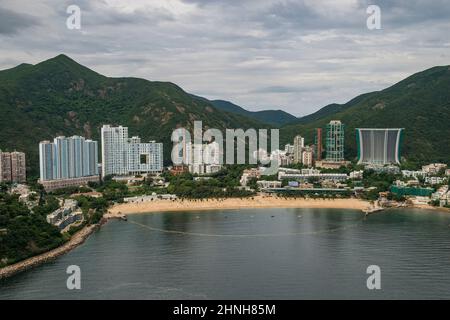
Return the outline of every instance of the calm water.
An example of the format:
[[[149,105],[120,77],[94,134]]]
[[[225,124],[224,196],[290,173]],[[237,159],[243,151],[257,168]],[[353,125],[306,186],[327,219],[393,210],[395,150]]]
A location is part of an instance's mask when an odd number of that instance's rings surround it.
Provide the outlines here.
[[[0,299],[139,299],[316,299],[354,298],[361,299],[450,298],[450,214],[413,210],[394,210],[375,214],[365,219],[362,213],[350,210],[298,209],[259,209],[202,212],[151,214],[129,216],[129,222],[111,221],[92,236],[82,246],[50,263],[21,274],[0,283]],[[70,291],[66,289],[66,268],[70,265],[79,265],[82,273],[82,291]],[[370,291],[366,288],[366,267],[373,264],[380,266],[382,274],[382,290]]]

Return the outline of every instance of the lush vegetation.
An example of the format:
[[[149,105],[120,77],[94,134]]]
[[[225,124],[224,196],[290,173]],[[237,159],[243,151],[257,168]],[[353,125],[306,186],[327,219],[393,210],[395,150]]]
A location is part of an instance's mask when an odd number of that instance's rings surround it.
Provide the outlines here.
[[[284,111],[280,110],[249,111],[243,108],[228,101],[220,100],[212,100],[211,103],[218,109],[229,112],[255,119],[264,123],[278,127],[283,125],[297,121],[299,119],[294,116]]]
[[[47,194],[41,190],[37,205],[30,210],[23,202],[19,201],[18,195],[12,195],[8,193],[8,185],[1,184],[0,187],[0,267],[9,264],[16,262],[52,249],[62,244],[69,239],[71,235],[80,230],[87,225],[99,223],[111,202],[102,197],[97,198],[80,195],[75,197],[82,210],[85,219],[82,223],[72,226],[66,233],[62,234],[58,228],[46,222],[47,215],[59,208],[60,204],[59,199],[69,197],[72,193],[91,190],[86,188],[70,188],[62,189],[50,194]],[[103,186],[109,191],[108,183]]]
[[[46,201],[33,213],[22,203],[18,201],[18,196],[5,193],[0,193],[0,266],[12,263],[49,250],[62,244],[66,239],[57,228],[51,225],[46,222],[46,214],[54,210],[55,198],[50,198]]]
[[[346,127],[346,137],[345,142],[346,158],[351,159],[357,156],[355,129],[359,127],[392,128],[405,128],[402,149],[402,156],[406,157],[408,169],[416,169],[418,165],[434,162],[441,162],[450,163],[450,144],[444,140],[450,136],[450,66],[443,66],[429,69],[413,75],[398,83],[382,91],[365,94],[357,97],[345,104],[341,105],[336,104],[330,105],[309,116],[300,119],[297,124],[289,125],[282,128],[280,136],[286,143],[292,141],[295,135],[300,134],[305,137],[308,143],[314,143],[314,128],[324,128],[329,121],[334,119],[342,121]]]
[[[62,55],[35,65],[23,64],[8,70],[0,71],[0,114],[9,116],[0,117],[0,150],[18,150],[26,152],[28,171],[31,176],[38,176],[38,141],[51,139],[58,135],[72,135],[76,134],[99,140],[100,128],[103,124],[130,126],[130,135],[140,135],[143,141],[155,140],[164,142],[164,152],[166,164],[170,158],[172,129],[182,126],[192,130],[194,120],[202,120],[205,127],[222,129],[229,128],[262,128],[264,124],[249,118],[216,109],[209,101],[190,95],[173,83],[155,82],[134,78],[108,78],[80,65],[68,57]]]
[[[180,198],[202,199],[209,198],[247,197],[254,195],[254,192],[243,190],[240,187],[239,180],[246,166],[238,165],[232,165],[230,166],[226,166],[219,172],[206,179],[204,178],[195,181],[193,175],[189,173],[174,176],[169,173],[166,173],[165,178],[171,183],[167,189],[169,193],[175,194]]]

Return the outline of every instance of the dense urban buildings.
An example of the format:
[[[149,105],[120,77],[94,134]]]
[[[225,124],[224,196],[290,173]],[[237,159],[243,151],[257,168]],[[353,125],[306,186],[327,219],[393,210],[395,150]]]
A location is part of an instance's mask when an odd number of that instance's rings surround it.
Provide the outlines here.
[[[400,146],[403,129],[395,128],[376,129],[366,128],[357,128],[356,130],[358,153],[358,164],[381,165],[400,164]]]
[[[339,162],[344,161],[344,125],[338,120],[332,120],[326,127],[326,161],[331,162]]]
[[[294,142],[294,163],[301,163],[302,161],[302,154],[304,147],[304,139],[302,136],[298,135],[296,137],[295,135]]]
[[[22,152],[13,151],[15,152],[2,152],[0,149],[0,182],[4,182],[21,183],[26,181],[26,167],[25,154]]]
[[[218,142],[213,141],[213,142],[206,144],[194,144],[188,141],[185,145],[184,160],[184,164],[188,166],[189,172],[200,175],[205,174],[209,174],[217,172],[222,168],[221,159],[222,161],[222,153]]]
[[[102,152],[102,176],[113,175],[122,175],[148,173],[160,173],[163,169],[163,144],[152,141],[148,143],[142,143],[140,138],[136,136],[128,138],[128,128],[123,126],[113,127],[109,125],[104,125],[101,130]]]
[[[323,145],[322,144],[322,128],[316,128],[315,142],[315,154],[317,162],[322,160]]]
[[[442,170],[446,171],[445,170],[447,169],[447,165],[443,163],[433,163],[428,165],[422,166],[422,171],[427,174],[437,174]]]
[[[294,145],[288,144],[285,145],[285,150],[284,150],[286,154],[294,154]]]
[[[308,146],[306,147],[305,147],[303,152],[302,153],[302,163],[303,165],[308,167],[312,167],[314,163],[314,152],[312,147]]]
[[[257,168],[250,168],[252,169],[248,169],[244,170],[242,175],[240,181],[241,186],[247,186],[248,182],[252,179],[260,179],[261,177],[261,171]]]
[[[91,181],[99,181],[98,170],[98,145],[97,141],[87,140],[83,137],[77,136],[68,137],[60,136],[53,139],[53,142],[47,141],[43,141],[39,143],[40,182],[47,191],[72,186],[77,186],[86,184]]]
[[[270,156],[270,160],[273,161],[279,165],[277,166],[287,166],[293,163],[293,150],[292,153],[288,153],[286,150],[290,148],[285,148],[285,150],[275,150],[271,152]],[[286,147],[288,146],[290,145],[286,145]]]

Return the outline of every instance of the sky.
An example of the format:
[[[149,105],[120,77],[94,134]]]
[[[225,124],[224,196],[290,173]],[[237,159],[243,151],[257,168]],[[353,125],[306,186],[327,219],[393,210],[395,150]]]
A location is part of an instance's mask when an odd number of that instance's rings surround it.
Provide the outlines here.
[[[102,74],[115,77],[130,76],[153,80],[174,82],[188,92],[211,99],[225,99],[253,111],[268,109],[281,109],[297,116],[307,115],[331,103],[344,103],[360,94],[385,88],[412,74],[437,65],[450,65],[450,0],[298,0],[294,1],[278,0],[46,0],[40,1],[0,0],[0,69],[7,69],[24,62],[34,64],[63,53],[84,65]],[[66,22],[70,15],[66,12],[69,5],[77,5],[81,11],[81,29],[68,29]],[[373,15],[366,10],[372,3],[380,7],[380,29],[368,29],[367,22]]]

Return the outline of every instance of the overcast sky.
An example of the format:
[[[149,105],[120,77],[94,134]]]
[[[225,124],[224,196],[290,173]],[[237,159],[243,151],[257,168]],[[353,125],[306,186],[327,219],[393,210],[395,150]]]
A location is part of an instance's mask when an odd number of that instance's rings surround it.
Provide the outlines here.
[[[0,0],[0,69],[10,68],[23,62],[36,63],[62,53],[107,76],[134,76],[152,80],[175,82],[188,92],[209,98],[229,100],[250,110],[282,109],[297,116],[309,114],[330,103],[344,103],[359,94],[384,88],[414,73],[433,66],[450,64],[450,0],[321,0],[276,1],[272,0],[74,0],[46,0],[42,1]],[[81,30],[70,30],[66,27],[67,7],[73,3],[81,8]],[[381,30],[369,30],[365,24],[369,15],[365,12],[369,4],[377,4],[381,10]]]

